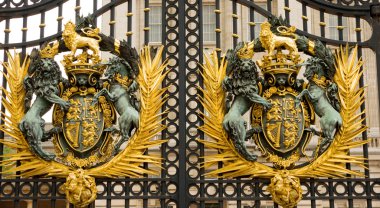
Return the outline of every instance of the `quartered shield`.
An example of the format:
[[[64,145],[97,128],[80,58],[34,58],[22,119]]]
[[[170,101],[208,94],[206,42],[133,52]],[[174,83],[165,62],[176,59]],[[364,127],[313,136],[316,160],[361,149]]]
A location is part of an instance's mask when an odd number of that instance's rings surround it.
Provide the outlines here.
[[[63,120],[63,131],[68,145],[74,150],[80,152],[84,152],[90,149],[95,146],[98,142],[100,138],[103,131],[104,125],[103,114],[100,109],[98,104],[92,105],[93,98],[90,96],[75,95],[70,97],[69,101],[71,105]]]
[[[269,145],[271,149],[281,153],[287,153],[299,146],[303,134],[305,123],[304,118],[304,114],[302,105],[296,105],[296,97],[291,93],[285,93],[274,93],[268,97],[268,101],[272,103],[272,107],[266,111],[262,111],[261,121],[262,123],[263,134],[265,139],[265,143]]]
[[[72,153],[75,157],[82,158],[87,157],[92,154],[94,149],[103,145],[109,139],[108,132],[104,131],[104,129],[111,127],[113,122],[114,114],[114,110],[112,105],[106,101],[105,97],[100,97],[99,101],[95,105],[92,98],[96,92],[95,88],[78,89],[78,87],[73,87],[66,90],[62,97],[70,102],[70,106],[66,112],[62,111],[59,107],[55,106],[53,121],[55,125],[61,125],[62,129],[62,133],[58,135],[59,146],[63,149],[62,153],[66,154],[65,149]]]

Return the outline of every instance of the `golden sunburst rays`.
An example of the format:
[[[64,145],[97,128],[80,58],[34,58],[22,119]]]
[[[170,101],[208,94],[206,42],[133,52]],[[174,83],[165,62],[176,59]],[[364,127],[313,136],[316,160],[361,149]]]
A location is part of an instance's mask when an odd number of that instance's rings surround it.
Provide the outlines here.
[[[140,56],[139,73],[137,80],[140,86],[141,102],[140,121],[138,130],[136,132],[131,138],[126,148],[109,162],[99,167],[88,170],[86,174],[96,177],[109,177],[113,178],[118,177],[141,177],[145,174],[150,174],[157,175],[161,168],[161,159],[160,155],[155,155],[151,154],[145,155],[144,153],[148,148],[160,145],[168,140],[152,139],[158,134],[166,128],[161,123],[164,118],[165,120],[166,112],[161,113],[161,107],[167,101],[163,96],[167,89],[161,87],[162,82],[168,72],[165,69],[168,63],[166,61],[161,64],[163,50],[164,48],[160,46],[153,60],[150,54],[150,48],[147,46],[142,49]],[[140,166],[144,162],[149,163],[156,167],[152,169],[146,169]]]
[[[203,93],[204,97],[199,97],[199,99],[204,108],[207,113],[202,115],[205,124],[199,128],[201,130],[210,137],[210,140],[198,140],[199,142],[204,144],[207,148],[220,150],[216,154],[205,156],[205,161],[203,165],[206,169],[213,166],[216,167],[219,162],[223,162],[223,167],[207,173],[205,175],[216,176],[222,173],[222,177],[229,178],[241,176],[261,177],[274,175],[274,171],[269,167],[256,162],[250,162],[243,159],[235,149],[233,145],[228,138],[227,132],[223,129],[222,124],[225,113],[225,93],[222,87],[222,83],[226,73],[227,61],[223,57],[219,62],[217,54],[214,50],[209,57],[205,55],[205,63],[201,66],[203,70],[202,75],[204,82],[204,89],[200,89]]]
[[[339,50],[336,51],[335,62],[336,74],[335,72],[334,80],[337,84],[339,88],[339,95],[341,103],[341,114],[343,122],[342,126],[336,135],[334,140],[329,149],[311,164],[303,168],[297,169],[292,171],[292,174],[305,177],[347,177],[346,173],[357,176],[363,176],[363,173],[347,169],[345,165],[347,162],[365,169],[366,158],[359,156],[353,156],[349,155],[349,149],[362,146],[370,141],[368,140],[360,140],[354,139],[368,128],[361,123],[365,118],[360,117],[366,112],[360,111],[360,107],[364,100],[364,87],[359,87],[359,81],[363,73],[361,69],[363,63],[362,59],[356,60],[357,54],[357,45],[350,51],[348,44],[345,48],[341,46]]]
[[[347,177],[347,174],[362,176],[360,172],[347,169],[345,164],[350,163],[359,167],[365,168],[366,159],[362,157],[349,155],[349,149],[361,146],[369,141],[355,140],[355,137],[365,131],[366,127],[362,125],[363,118],[360,118],[364,112],[360,112],[360,106],[364,101],[364,89],[357,86],[362,73],[361,67],[363,63],[361,59],[356,62],[357,50],[357,46],[349,53],[348,45],[346,48],[341,47],[336,54],[336,73],[334,79],[339,87],[339,95],[342,105],[341,114],[343,121],[343,125],[336,135],[334,141],[327,151],[309,165],[296,169],[290,170],[288,174],[298,177]],[[228,178],[243,176],[268,178],[273,176],[279,171],[281,171],[257,162],[250,162],[241,157],[229,139],[227,134],[223,128],[222,123],[225,112],[224,104],[225,100],[225,93],[222,88],[222,82],[225,76],[227,63],[225,59],[218,60],[216,52],[213,52],[209,57],[205,56],[205,62],[202,66],[203,70],[202,74],[204,81],[204,89],[200,89],[204,96],[199,98],[204,108],[207,113],[202,115],[205,124],[199,128],[211,139],[203,140],[198,140],[208,148],[219,150],[216,154],[205,156],[205,161],[203,165],[206,169],[212,169],[209,167],[216,167],[219,162],[223,162],[223,167],[206,173],[206,175]]]

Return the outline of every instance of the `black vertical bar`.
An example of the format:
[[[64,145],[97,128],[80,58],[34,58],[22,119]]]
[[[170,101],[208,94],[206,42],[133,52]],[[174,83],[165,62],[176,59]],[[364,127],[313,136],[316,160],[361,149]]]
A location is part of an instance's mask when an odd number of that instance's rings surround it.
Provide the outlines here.
[[[332,179],[333,178],[329,178],[328,186],[329,198],[329,204],[330,208],[334,208],[335,207],[334,198],[334,185]]]
[[[38,208],[38,183],[39,182],[35,181],[33,183],[33,200],[32,207],[34,208]]]
[[[303,31],[307,32],[308,31],[308,27],[307,22],[308,22],[307,11],[307,5],[304,3],[302,3],[302,11],[303,27]]]
[[[27,16],[23,16],[23,21],[22,36],[22,43],[25,43],[27,40],[27,29],[28,31],[27,24]],[[26,55],[26,46],[24,45],[22,46],[21,57],[21,61],[24,60],[24,59]]]
[[[4,40],[4,44],[10,43],[9,42],[10,24],[10,20],[8,19],[5,20]],[[0,125],[3,125],[4,123],[5,108],[3,104],[1,102],[1,116]],[[2,76],[2,86],[5,90],[7,87],[7,80],[5,76]],[[7,53],[5,52],[9,49],[8,48],[4,48],[4,57],[3,61],[5,62],[8,61]],[[3,150],[4,146],[1,142],[0,144],[0,155],[3,155]],[[0,139],[4,139],[4,132],[2,131],[0,131]],[[7,75],[7,71],[5,67],[3,67],[3,73]],[[1,172],[2,170],[2,166],[0,166],[0,177],[2,176]],[[3,99],[6,99],[6,97],[3,93]],[[0,157],[0,162],[2,159],[2,157]]]
[[[166,0],[162,0],[161,3],[162,7],[161,8],[161,15],[162,19],[161,24],[162,22],[161,31],[161,41],[163,45],[166,45],[168,38],[166,34],[166,30],[167,24],[166,20],[167,8],[167,4]],[[166,188],[167,183],[163,180],[160,185],[161,185],[160,188],[161,194],[166,194],[167,191]],[[167,148],[167,144],[163,143],[161,146],[161,155],[163,158],[166,153]],[[161,171],[161,176],[162,178],[166,178],[166,163],[161,164],[163,167]],[[167,138],[167,131],[166,129],[161,132],[161,136],[163,140]],[[165,207],[165,199],[160,199],[160,205],[161,207]],[[166,51],[164,48],[162,56],[162,60],[163,62],[166,58]],[[164,79],[162,83],[162,87],[166,87],[167,85],[167,79]],[[165,118],[162,122],[163,126],[167,124],[167,120]],[[164,105],[163,104],[162,111],[165,111],[167,107],[168,106]]]
[[[112,208],[111,201],[112,201],[111,198],[111,181],[108,180],[106,183],[107,194],[106,203],[106,208]]]
[[[20,207],[19,194],[20,181],[16,179],[20,179],[20,177],[18,176],[16,177],[15,188],[15,192],[14,207],[18,208]],[[27,40],[27,29],[28,31],[27,24],[27,16],[23,16],[23,26],[21,30],[22,30],[22,43],[25,43]],[[21,56],[21,60],[19,61],[23,62],[23,61],[26,56],[26,47],[24,44],[22,47]],[[20,165],[20,161],[17,161],[16,166],[18,166]],[[16,175],[18,175],[21,173],[18,171],[17,170]]]
[[[144,45],[148,45],[149,41],[149,29],[150,31],[149,22],[149,17],[150,11],[149,4],[149,0],[145,0],[144,3]],[[148,195],[148,182],[145,180],[144,179],[143,186],[143,195],[146,196]],[[143,207],[146,208],[148,207],[148,199],[143,198]],[[148,163],[144,162],[143,165],[144,169],[148,169]],[[144,178],[148,178],[148,174],[143,174]],[[147,149],[144,154],[145,155],[149,154],[148,153],[148,149]]]
[[[250,7],[249,10],[249,19],[250,23],[249,21],[250,33],[250,38],[251,40],[255,39],[255,11],[253,7]],[[251,0],[252,2],[255,0]]]
[[[203,7],[202,0],[198,0],[198,4],[197,2],[198,8],[198,21],[199,25],[198,29],[199,43],[199,49],[198,47],[199,53],[199,58],[198,56],[199,63],[203,63],[203,11]],[[201,165],[204,161],[204,146],[202,143],[198,143],[200,153],[199,162]],[[200,196],[203,197],[205,196],[204,183],[200,183]],[[204,168],[200,166],[200,179],[204,181]],[[198,76],[199,84],[199,85],[203,90],[203,80],[201,76]],[[199,138],[203,140],[204,138],[204,134],[203,132],[198,130],[199,136]],[[200,203],[200,208],[205,208],[205,201],[202,200]],[[202,119],[199,119],[199,126],[203,126],[203,124],[204,124]],[[201,112],[205,112],[202,106],[197,109]],[[202,67],[198,67],[198,70],[202,71]]]
[[[290,24],[290,10],[291,12],[289,5],[289,0],[284,0],[284,6],[285,14],[285,18],[287,23]]]
[[[321,37],[325,37],[325,26],[326,26],[324,14],[324,10],[320,10],[320,33]]]
[[[271,13],[272,11],[272,0],[267,0],[267,11]]]
[[[109,21],[110,29],[110,35],[111,37],[115,37],[115,8],[113,5],[110,9],[110,23]],[[115,0],[110,0],[113,1]]]
[[[221,54],[221,31],[220,16],[221,12],[220,7],[220,0],[215,0],[215,11],[216,29],[216,43],[217,55],[220,60]],[[223,197],[223,184],[221,180],[218,181],[220,181],[218,184],[218,197]],[[218,206],[219,208],[223,208],[224,206],[223,200],[218,200]],[[220,170],[223,166],[223,164],[222,162],[218,162],[218,167]],[[222,179],[220,178],[218,177],[218,179]]]
[[[315,180],[316,179],[312,178],[310,180],[310,188],[311,204],[311,208],[316,208],[315,193]]]
[[[149,41],[149,29],[150,31],[149,22],[149,15],[150,11],[149,4],[149,0],[145,0],[144,3],[145,8],[144,9],[144,44],[147,45],[148,45]]]
[[[184,128],[179,128],[179,134],[178,132],[179,140],[179,147],[178,145],[179,153],[179,162],[178,169],[179,167],[178,182],[178,187],[179,191],[178,196],[178,207],[188,207],[187,181],[186,168],[186,112],[186,51],[185,47],[186,43],[185,36],[186,36],[185,19],[185,12],[186,8],[183,0],[178,2],[179,11],[178,14],[178,27],[179,39],[178,44],[179,48],[178,55],[178,61],[179,81],[178,85],[179,91],[178,90],[179,100],[179,119],[178,126],[182,127]]]
[[[376,21],[375,19],[375,25],[373,25],[373,32],[376,36],[376,42],[375,46],[376,56],[377,72],[378,76],[380,73],[380,25],[378,20]],[[365,163],[365,167],[364,171],[366,178],[370,178],[369,164],[368,159],[369,155],[368,154],[368,145],[366,142],[363,146],[363,157],[366,158],[367,162]],[[372,208],[371,190],[371,186],[370,181],[366,180],[365,185],[366,183],[366,189],[365,191],[368,198],[367,199],[367,208]],[[361,42],[361,28],[360,17],[356,17],[356,36],[357,42]],[[362,121],[362,125],[365,126],[367,125],[366,116],[365,106],[365,102],[364,101],[360,107],[360,111],[364,113],[361,115]],[[367,131],[362,132],[362,140],[366,141],[368,138]],[[363,76],[361,76],[359,82],[359,87],[364,87],[364,81]],[[362,47],[358,47],[358,58],[362,57]],[[380,98],[380,85],[378,82],[378,90],[379,100]],[[361,70],[363,70],[363,67],[361,67]],[[378,77],[379,80],[379,76]]]
[[[55,208],[56,206],[56,198],[57,188],[56,190],[57,185],[54,177],[51,179],[53,179],[52,182],[51,199],[52,197],[51,202],[51,208]]]
[[[97,0],[93,0],[93,12],[94,14],[97,10],[98,5]],[[95,26],[94,24],[95,28],[97,25],[97,17],[94,21]]]
[[[260,208],[261,206],[261,202],[259,198],[260,198],[260,184],[257,178],[255,178],[254,181],[255,201],[255,208]]]
[[[337,26],[338,32],[338,36],[339,40],[343,40],[343,30],[342,15],[340,14],[338,14],[338,28]]]
[[[241,208],[242,204],[241,206],[241,184],[240,180],[242,179],[238,178],[237,179],[236,188],[237,204],[237,208]]]
[[[75,15],[75,20],[76,18],[75,23],[77,19],[77,17],[81,16],[80,15],[80,8],[81,10],[80,1],[82,0],[76,0]]]
[[[130,191],[129,184],[130,186],[129,179],[130,178],[126,178],[125,183],[125,189],[124,187],[125,193],[125,197],[126,195],[125,202],[125,208],[129,208],[130,207],[129,203],[130,205],[130,201],[129,198],[127,198],[129,195]]]
[[[62,11],[62,4],[61,2],[58,6],[58,15],[57,20],[58,24],[57,31],[60,32],[62,31],[62,18],[63,20]]]
[[[40,38],[43,38],[44,37],[45,25],[45,11],[43,11],[41,12],[40,25]]]
[[[128,5],[127,22],[127,41],[130,46],[131,46],[132,40],[132,33],[131,35],[132,29],[132,1],[130,0],[128,1]]]
[[[353,199],[351,197],[353,196],[352,183],[349,179],[351,178],[351,174],[346,174],[347,178],[348,178],[347,182],[347,186],[348,202],[349,208],[353,208],[354,207],[353,203]],[[343,32],[344,28],[341,26],[343,26],[342,19],[342,14],[338,14],[338,36],[340,41],[343,41]],[[350,170],[351,170],[351,165],[350,163],[346,163],[346,168]],[[350,154],[349,150],[347,154]]]
[[[221,32],[220,15],[221,12],[220,7],[220,0],[215,0],[215,9],[216,27],[216,45],[218,57],[220,58],[221,52]]]
[[[232,3],[232,8],[233,12],[232,10],[233,16],[232,14],[233,20],[233,47],[235,48],[237,44],[238,39],[237,28],[237,20],[238,16],[237,15],[237,4],[236,0],[233,0]]]

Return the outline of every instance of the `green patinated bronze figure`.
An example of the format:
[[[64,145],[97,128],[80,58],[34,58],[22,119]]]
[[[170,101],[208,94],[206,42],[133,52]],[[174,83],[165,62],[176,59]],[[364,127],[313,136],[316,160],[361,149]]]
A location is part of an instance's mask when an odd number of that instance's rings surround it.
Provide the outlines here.
[[[305,73],[304,74],[305,78],[310,82],[308,88],[303,90],[297,97],[296,102],[298,106],[302,97],[306,95],[311,102],[314,107],[316,113],[320,118],[321,133],[316,131],[317,130],[311,129],[314,133],[324,138],[321,144],[321,148],[319,152],[320,154],[322,152],[326,145],[332,142],[335,131],[339,129],[342,125],[342,119],[339,113],[340,109],[340,106],[337,93],[337,86],[332,80],[331,74],[335,73],[328,73],[329,68],[322,59],[316,57],[312,57],[307,60]],[[330,77],[327,76],[330,74]]]
[[[58,96],[60,92],[59,87],[60,84],[67,84],[67,80],[62,77],[60,68],[55,60],[50,58],[41,58],[37,53],[35,49],[33,55],[35,55],[28,71],[29,76],[24,81],[24,85],[26,89],[26,94],[30,96],[26,101],[27,106],[34,92],[36,96],[35,101],[29,109],[22,120],[19,126],[20,130],[24,133],[33,151],[48,160],[54,159],[54,155],[47,154],[40,148],[40,143],[51,138],[53,133],[57,133],[62,131],[61,127],[55,127],[48,131],[44,131],[45,124],[45,120],[41,117],[49,111],[54,104],[58,104],[61,108],[66,110],[70,107],[70,103],[64,100]]]
[[[104,88],[94,95],[94,99],[92,104],[96,104],[100,96],[104,95],[110,102],[114,103],[116,110],[120,116],[118,119],[119,131],[123,139],[115,145],[115,149],[119,149],[120,145],[130,137],[131,132],[134,128],[138,128],[139,122],[139,107],[136,98],[134,94],[138,89],[138,85],[135,80],[139,72],[133,69],[125,60],[117,57],[109,59],[107,70],[104,75],[106,78],[106,80],[110,82],[109,90]],[[114,129],[105,129],[108,131]]]
[[[238,53],[239,50],[243,49],[245,43],[239,43],[235,49],[227,51],[227,60],[228,62],[226,75],[228,75],[223,82],[224,89],[234,98],[232,104],[224,118],[223,122],[223,126],[230,135],[233,140],[238,151],[249,160],[253,161],[257,159],[257,156],[252,154],[247,151],[245,143],[247,133],[246,130],[246,123],[242,117],[251,107],[253,103],[262,104],[265,108],[269,108],[273,105],[259,95],[258,82],[258,74],[255,63],[251,59],[251,55],[249,54]],[[252,135],[250,131],[248,135]]]

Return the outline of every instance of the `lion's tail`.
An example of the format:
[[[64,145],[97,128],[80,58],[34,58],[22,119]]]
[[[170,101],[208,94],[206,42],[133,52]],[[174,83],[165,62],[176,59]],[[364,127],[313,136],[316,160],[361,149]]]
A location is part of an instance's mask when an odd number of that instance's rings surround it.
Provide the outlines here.
[[[296,28],[293,26],[289,27],[285,26],[279,26],[278,28],[277,26],[277,31],[282,35],[286,36],[290,36],[294,38],[292,39],[296,39],[299,37],[295,34]]]
[[[99,28],[95,28],[95,29],[88,27],[82,29],[81,30],[86,36],[95,38],[99,42],[101,41],[101,37],[99,36],[99,32],[100,32]]]

